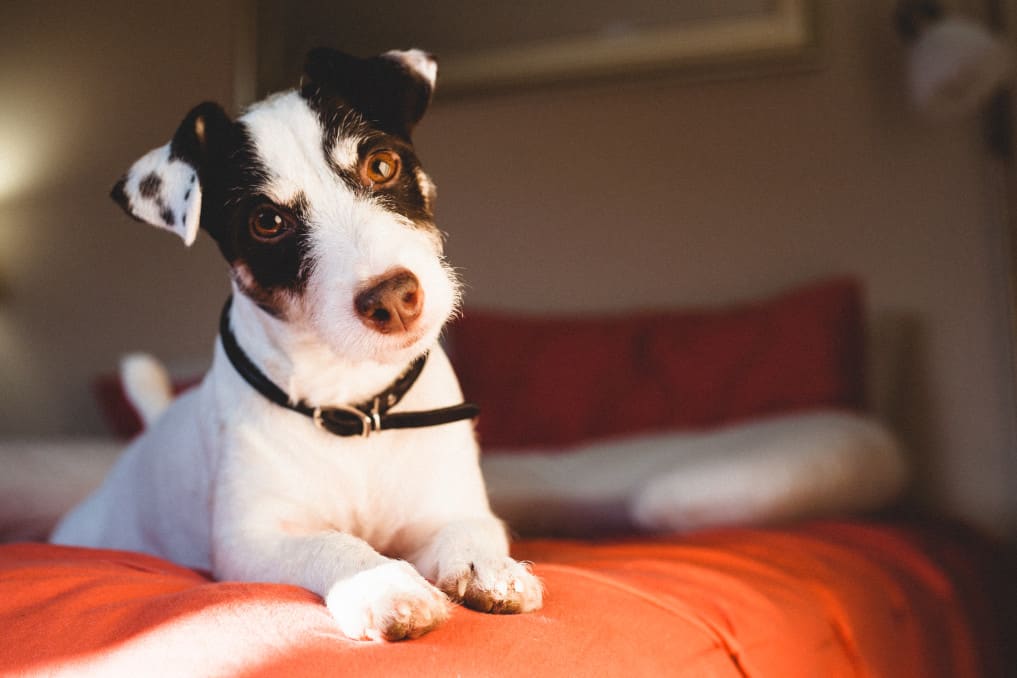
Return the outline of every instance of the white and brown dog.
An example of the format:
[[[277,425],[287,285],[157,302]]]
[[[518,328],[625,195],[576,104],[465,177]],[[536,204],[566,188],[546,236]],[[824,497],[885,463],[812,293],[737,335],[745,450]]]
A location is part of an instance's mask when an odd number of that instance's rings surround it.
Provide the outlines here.
[[[187,115],[170,142],[139,159],[112,192],[131,216],[177,233],[189,245],[202,227],[217,243],[231,270],[233,297],[225,312],[212,366],[200,386],[176,399],[124,453],[99,489],[62,519],[50,539],[56,543],[143,551],[210,572],[219,579],[290,583],[320,594],[344,633],[354,639],[415,638],[447,619],[451,600],[489,612],[526,612],[541,606],[542,587],[526,566],[509,558],[506,530],[489,508],[472,423],[473,407],[463,404],[458,382],[436,338],[457,306],[460,287],[442,255],[442,236],[433,223],[434,187],[414,153],[409,135],[428,105],[438,70],[432,57],[416,50],[363,59],[320,48],[309,53],[300,87],[256,103],[234,122],[215,103],[200,104]]]

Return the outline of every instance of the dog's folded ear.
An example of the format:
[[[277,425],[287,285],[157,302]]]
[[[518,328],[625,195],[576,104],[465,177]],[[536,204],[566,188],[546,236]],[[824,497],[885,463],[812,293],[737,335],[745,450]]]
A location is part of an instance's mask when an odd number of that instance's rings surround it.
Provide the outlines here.
[[[196,107],[186,116],[170,142],[151,151],[135,162],[112,189],[111,196],[128,214],[136,219],[176,233],[189,246],[194,242],[199,228],[202,202],[202,177],[207,173],[218,148],[228,135],[228,128],[232,123],[221,107],[216,104],[206,102]]]
[[[385,131],[409,139],[410,134],[427,109],[435,86],[438,65],[431,55],[420,50],[392,51],[372,58],[360,58],[327,48],[315,48],[308,53],[301,82],[301,92],[307,98],[317,100],[320,106],[327,108],[345,103],[354,107]]]

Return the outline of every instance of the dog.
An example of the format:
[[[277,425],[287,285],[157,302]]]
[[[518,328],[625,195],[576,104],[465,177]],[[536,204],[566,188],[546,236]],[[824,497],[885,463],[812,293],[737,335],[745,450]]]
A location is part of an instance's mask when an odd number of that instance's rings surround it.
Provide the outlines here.
[[[258,101],[234,121],[216,103],[201,103],[187,114],[169,143],[142,156],[113,188],[112,197],[134,218],[175,233],[189,246],[202,229],[216,242],[230,269],[232,297],[224,311],[211,368],[198,387],[177,397],[125,451],[97,490],[60,520],[50,539],[56,543],[147,552],[211,574],[217,579],[294,584],[319,594],[344,634],[353,639],[414,639],[446,621],[453,603],[492,613],[529,612],[542,606],[542,586],[527,564],[510,559],[506,527],[491,511],[479,466],[472,405],[463,402],[457,379],[438,341],[443,324],[458,310],[461,286],[443,255],[443,236],[434,223],[435,187],[416,157],[410,135],[429,105],[437,74],[436,60],[420,50],[394,51],[366,59],[319,47],[308,54],[299,87]]]

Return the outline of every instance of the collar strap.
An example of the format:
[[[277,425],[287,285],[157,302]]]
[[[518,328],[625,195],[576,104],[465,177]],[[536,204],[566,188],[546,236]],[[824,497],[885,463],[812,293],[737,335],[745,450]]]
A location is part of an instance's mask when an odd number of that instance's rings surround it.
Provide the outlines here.
[[[274,404],[310,417],[316,426],[339,436],[368,436],[374,432],[393,429],[428,427],[474,418],[479,414],[479,407],[471,402],[432,410],[390,413],[390,409],[398,403],[413,385],[423,370],[428,356],[427,352],[415,359],[399,377],[384,390],[363,403],[330,407],[313,407],[303,402],[293,402],[284,391],[267,377],[252,361],[240,346],[230,326],[229,313],[232,301],[232,295],[225,303],[220,319],[220,339],[226,355],[237,372],[251,387]]]

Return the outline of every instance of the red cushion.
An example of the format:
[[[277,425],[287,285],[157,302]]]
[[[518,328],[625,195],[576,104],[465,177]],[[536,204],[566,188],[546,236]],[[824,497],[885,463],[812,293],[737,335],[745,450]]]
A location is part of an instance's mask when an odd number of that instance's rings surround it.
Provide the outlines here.
[[[762,302],[719,309],[576,317],[526,316],[469,309],[450,331],[453,357],[467,398],[482,405],[478,427],[482,442],[489,447],[526,447],[575,444],[587,440],[654,430],[702,429],[753,417],[825,407],[856,409],[863,408],[863,317],[860,287],[855,281],[841,278],[814,284]]]
[[[131,404],[127,397],[120,379],[119,375],[103,375],[95,379],[92,386],[103,419],[113,435],[126,439],[134,436],[141,432],[143,426],[140,416]],[[179,394],[201,382],[200,377],[173,382],[174,393]]]
[[[547,588],[543,610],[524,615],[487,615],[456,607],[448,623],[417,640],[400,643],[357,643],[343,638],[317,595],[289,585],[215,582],[167,562],[140,554],[29,544],[0,546],[0,675],[127,676],[166,675],[195,676],[492,676],[871,676],[964,678],[997,674],[979,663],[981,647],[999,652],[1001,639],[982,605],[1000,592],[1006,570],[1000,557],[971,535],[935,527],[925,530],[846,523],[816,523],[789,530],[728,530],[682,539],[636,540],[598,544],[558,541],[518,543],[516,555],[530,560]]]

